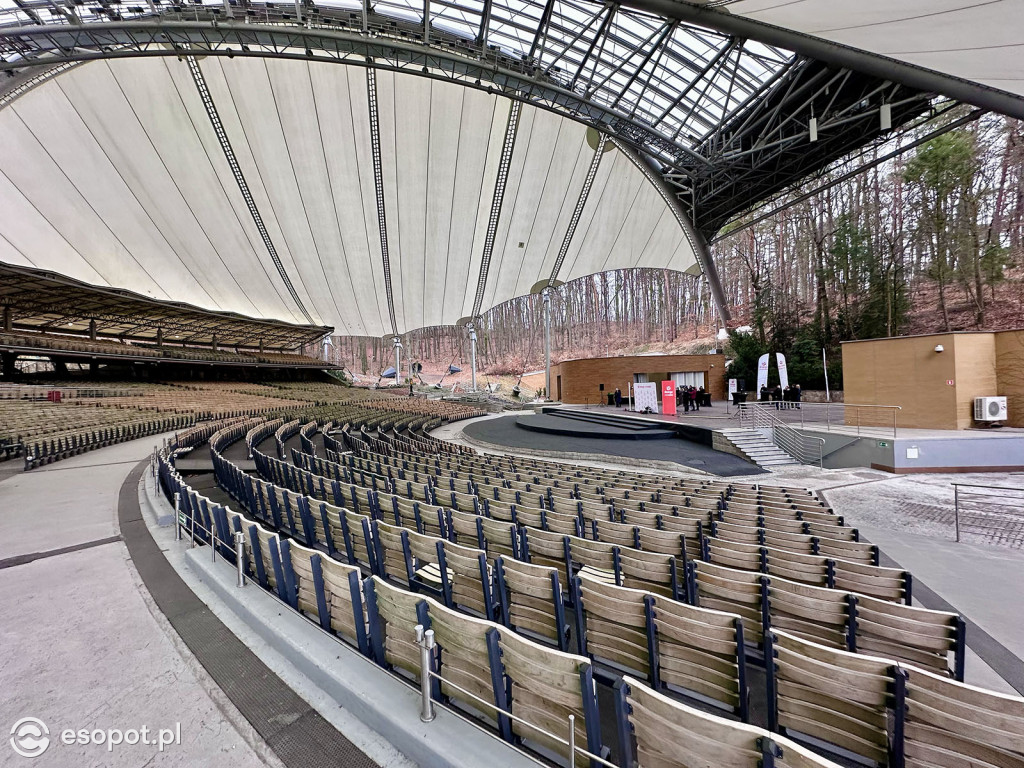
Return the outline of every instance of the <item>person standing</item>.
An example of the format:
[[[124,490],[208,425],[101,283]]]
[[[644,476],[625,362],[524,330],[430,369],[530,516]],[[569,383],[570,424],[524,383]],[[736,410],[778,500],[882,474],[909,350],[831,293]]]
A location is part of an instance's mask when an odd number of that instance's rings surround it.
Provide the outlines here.
[[[615,407],[621,409],[622,401],[622,396],[620,388],[617,387],[614,391],[614,399]]]
[[[793,400],[795,408],[800,409],[801,407],[800,403],[801,401],[802,391],[800,386],[798,383],[793,386]]]

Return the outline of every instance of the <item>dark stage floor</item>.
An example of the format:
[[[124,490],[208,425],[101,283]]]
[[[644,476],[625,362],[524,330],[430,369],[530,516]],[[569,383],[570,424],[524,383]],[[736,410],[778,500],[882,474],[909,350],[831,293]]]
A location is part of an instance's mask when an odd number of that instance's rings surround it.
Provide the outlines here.
[[[488,419],[467,425],[463,430],[469,437],[493,444],[514,448],[527,448],[553,452],[574,452],[673,462],[684,468],[691,468],[719,475],[749,475],[766,474],[763,470],[738,457],[683,439],[645,441],[574,437],[526,431],[516,425],[516,414],[493,419]]]

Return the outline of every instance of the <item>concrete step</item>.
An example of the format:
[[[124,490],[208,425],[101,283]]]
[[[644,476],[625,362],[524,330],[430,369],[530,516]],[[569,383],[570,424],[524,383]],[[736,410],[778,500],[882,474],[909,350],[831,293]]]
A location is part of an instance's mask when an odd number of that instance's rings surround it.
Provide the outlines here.
[[[756,430],[743,428],[726,428],[719,431],[734,447],[750,461],[758,466],[768,469],[779,468],[791,466],[799,466],[799,462],[777,446],[769,439]]]

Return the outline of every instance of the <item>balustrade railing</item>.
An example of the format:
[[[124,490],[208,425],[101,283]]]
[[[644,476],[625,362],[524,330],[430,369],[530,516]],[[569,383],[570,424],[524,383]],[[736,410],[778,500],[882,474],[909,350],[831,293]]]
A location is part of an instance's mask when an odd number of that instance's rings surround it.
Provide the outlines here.
[[[804,434],[778,417],[778,413],[771,404],[757,403],[742,403],[740,407],[740,421],[741,427],[753,429],[766,433],[777,447],[801,463],[822,466],[824,439]]]

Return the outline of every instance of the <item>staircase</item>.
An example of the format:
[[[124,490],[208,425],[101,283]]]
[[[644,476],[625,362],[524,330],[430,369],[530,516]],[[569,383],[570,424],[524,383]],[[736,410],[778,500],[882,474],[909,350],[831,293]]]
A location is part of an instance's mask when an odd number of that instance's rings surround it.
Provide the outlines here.
[[[716,430],[716,434],[722,435],[738,454],[762,468],[770,470],[791,466],[797,466],[801,463],[773,444],[771,440],[755,429],[743,428],[729,428]]]

